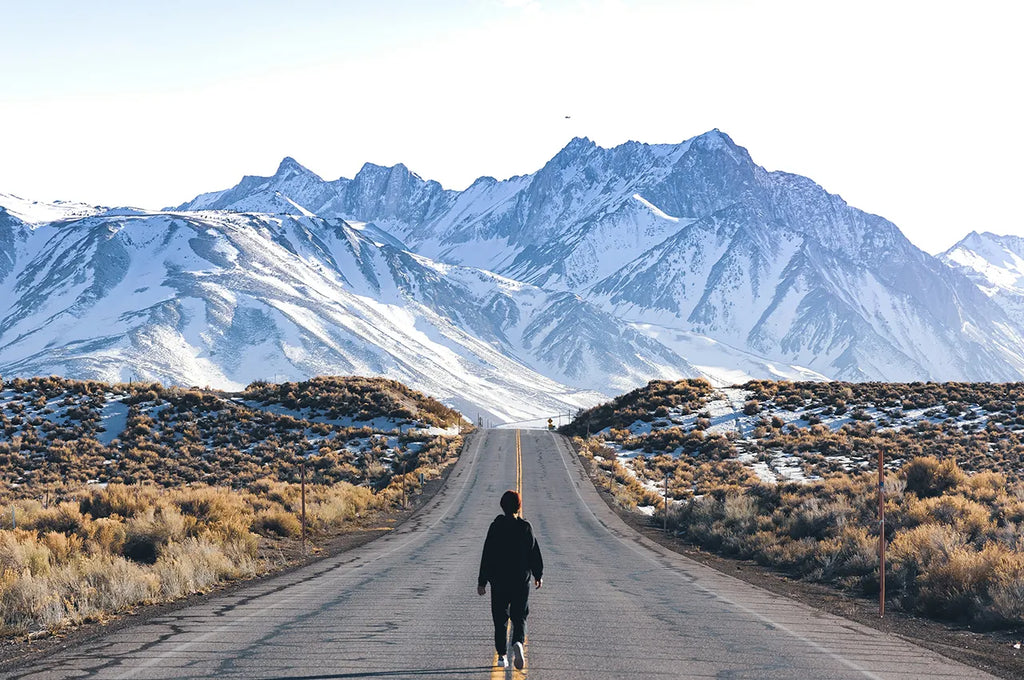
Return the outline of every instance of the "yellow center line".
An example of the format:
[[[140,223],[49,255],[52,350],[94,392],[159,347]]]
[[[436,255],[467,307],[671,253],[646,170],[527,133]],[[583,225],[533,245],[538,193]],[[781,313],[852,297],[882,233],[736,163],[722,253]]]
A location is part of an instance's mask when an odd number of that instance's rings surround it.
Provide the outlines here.
[[[522,476],[523,478],[522,468],[521,434],[519,430],[515,430],[516,438],[516,489],[520,496],[521,503],[520,514],[523,515],[522,507],[525,503],[522,503]]]
[[[523,516],[525,503],[523,495],[523,469],[521,439],[521,433],[517,428],[516,433],[517,474],[517,491],[519,492],[521,505],[520,510],[520,516]],[[525,665],[523,671],[513,670],[513,677],[517,677],[521,674],[525,674]],[[527,642],[528,638],[524,636],[523,647],[525,656],[525,651],[527,647]]]

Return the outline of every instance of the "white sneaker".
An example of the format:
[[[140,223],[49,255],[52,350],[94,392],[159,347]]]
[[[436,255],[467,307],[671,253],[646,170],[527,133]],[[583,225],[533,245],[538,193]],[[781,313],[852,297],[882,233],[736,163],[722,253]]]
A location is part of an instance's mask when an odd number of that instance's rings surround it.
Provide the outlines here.
[[[496,663],[496,667],[505,668],[509,667],[509,663],[506,655],[499,655]]]
[[[513,657],[513,661],[514,665],[517,670],[523,670],[525,663],[525,655],[522,643],[515,642],[512,649]]]

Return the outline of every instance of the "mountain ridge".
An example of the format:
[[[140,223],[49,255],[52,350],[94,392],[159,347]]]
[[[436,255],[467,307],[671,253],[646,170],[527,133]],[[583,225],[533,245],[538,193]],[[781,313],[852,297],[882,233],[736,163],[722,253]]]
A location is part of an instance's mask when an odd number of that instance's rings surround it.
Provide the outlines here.
[[[254,352],[284,374],[307,378],[311,371],[381,374],[503,421],[580,407],[656,378],[711,377],[716,381],[770,378],[885,380],[1006,380],[1024,376],[1024,313],[987,293],[970,270],[920,251],[888,220],[857,209],[805,176],[763,169],[725,133],[715,129],[674,145],[627,142],[606,150],[585,137],[574,138],[536,172],[504,180],[481,176],[463,191],[449,190],[399,164],[389,167],[366,162],[354,177],[326,180],[287,155],[271,177],[247,175],[235,186],[201,195],[165,211],[102,210],[31,226],[0,210],[0,290],[12,301],[0,310],[0,371],[94,371],[99,378],[119,362],[173,380],[207,379],[232,386],[257,378],[244,356]],[[114,295],[119,316],[94,317]],[[109,335],[76,332],[86,322],[111,331]]]

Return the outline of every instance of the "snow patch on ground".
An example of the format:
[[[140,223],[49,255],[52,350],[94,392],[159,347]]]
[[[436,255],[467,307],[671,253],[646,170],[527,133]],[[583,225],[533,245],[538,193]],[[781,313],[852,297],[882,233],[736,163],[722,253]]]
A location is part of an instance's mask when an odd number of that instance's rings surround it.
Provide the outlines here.
[[[99,424],[103,431],[98,431],[96,435],[97,440],[105,446],[109,446],[115,438],[119,438],[126,428],[129,406],[118,398],[108,396],[107,401],[104,405],[101,415],[101,420]]]

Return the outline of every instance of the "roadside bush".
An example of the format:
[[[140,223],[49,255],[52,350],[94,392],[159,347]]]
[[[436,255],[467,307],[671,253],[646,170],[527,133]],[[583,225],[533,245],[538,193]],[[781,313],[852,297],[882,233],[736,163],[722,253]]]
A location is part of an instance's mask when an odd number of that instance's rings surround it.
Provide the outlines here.
[[[913,493],[923,498],[937,496],[964,483],[967,477],[960,469],[955,460],[950,458],[941,461],[930,456],[916,458],[905,465],[901,471],[903,477],[906,481],[906,491]]]
[[[252,530],[263,535],[273,535],[281,537],[293,537],[301,535],[301,522],[293,513],[283,510],[263,510],[254,518],[252,525]]]
[[[1024,556],[1017,554],[1005,558],[996,568],[989,591],[992,602],[992,612],[1002,623],[1019,625],[1024,624]]]

